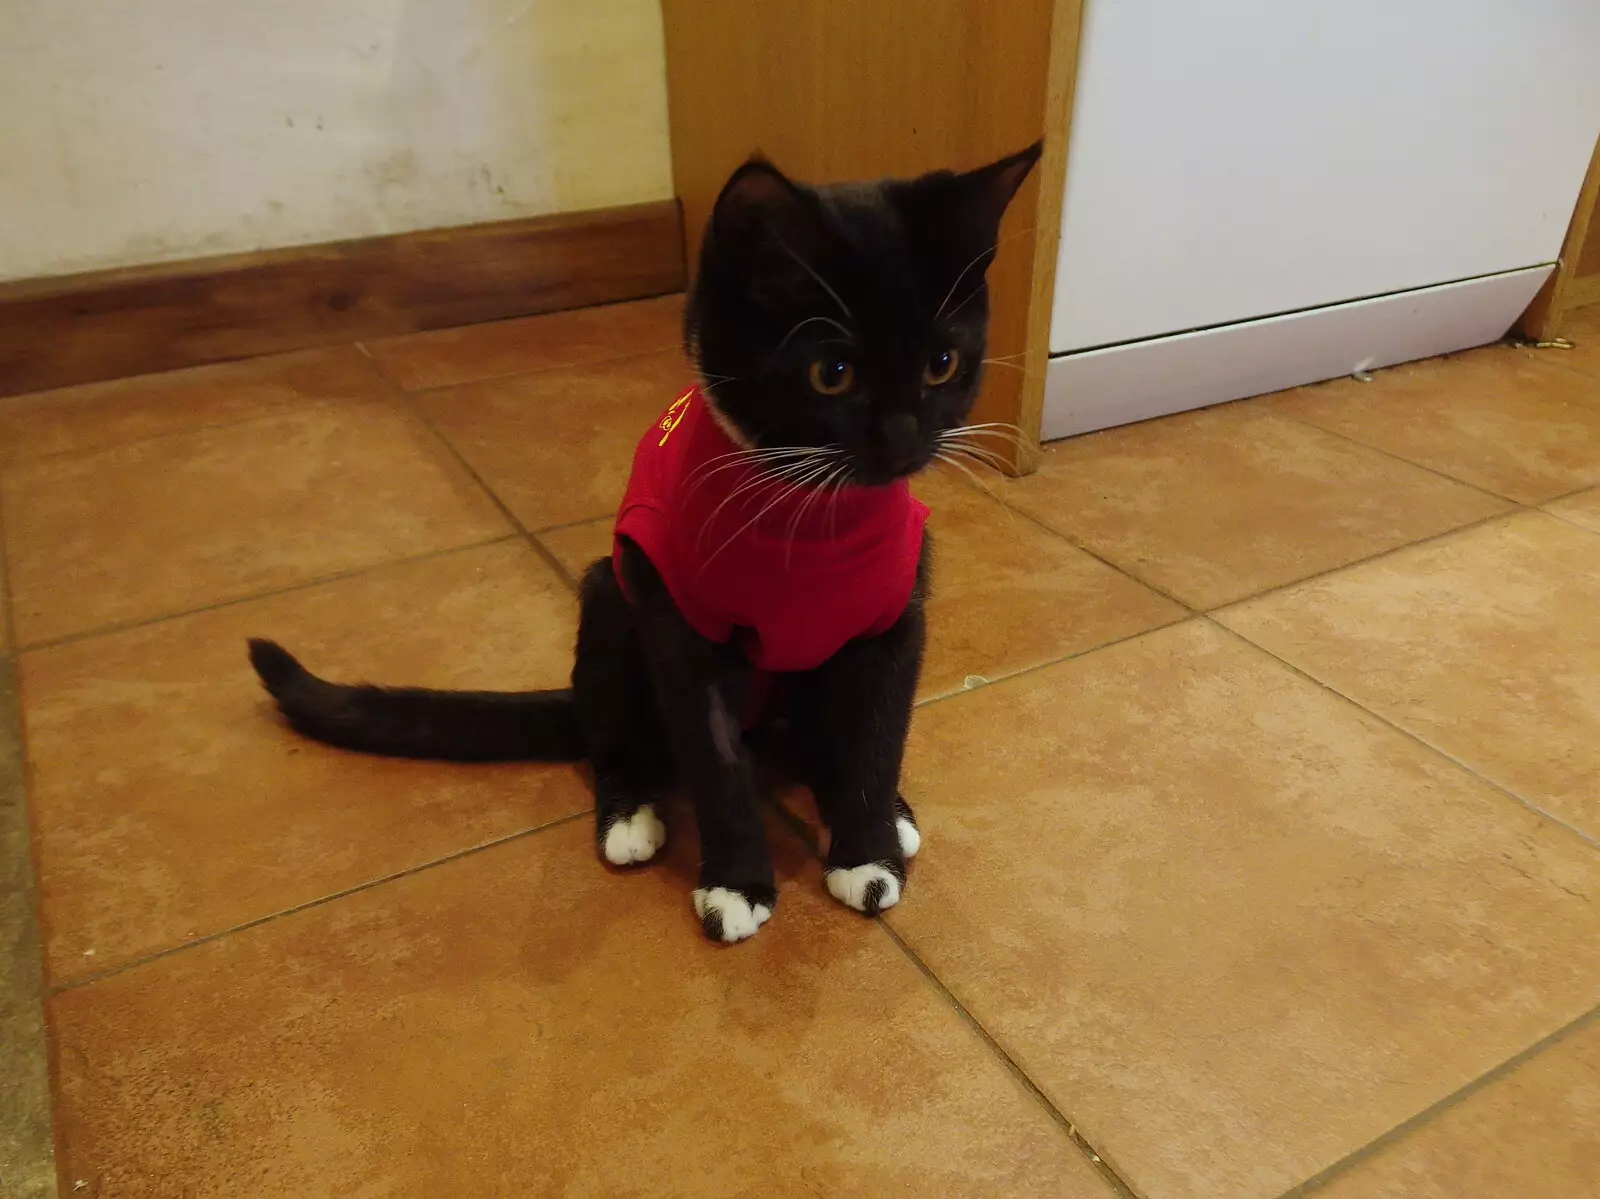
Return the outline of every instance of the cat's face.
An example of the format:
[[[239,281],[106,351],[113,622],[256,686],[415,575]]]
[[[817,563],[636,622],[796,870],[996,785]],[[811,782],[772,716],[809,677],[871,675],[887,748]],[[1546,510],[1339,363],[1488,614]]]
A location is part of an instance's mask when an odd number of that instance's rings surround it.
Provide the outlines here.
[[[1040,153],[1038,145],[967,175],[942,172],[910,180],[816,188],[795,184],[765,162],[748,162],[729,179],[709,220],[686,318],[686,336],[715,407],[748,445],[759,447],[834,447],[852,482],[874,486],[914,473],[933,459],[940,433],[961,425],[970,410],[981,379],[988,317],[985,273],[993,258],[1001,215]]]

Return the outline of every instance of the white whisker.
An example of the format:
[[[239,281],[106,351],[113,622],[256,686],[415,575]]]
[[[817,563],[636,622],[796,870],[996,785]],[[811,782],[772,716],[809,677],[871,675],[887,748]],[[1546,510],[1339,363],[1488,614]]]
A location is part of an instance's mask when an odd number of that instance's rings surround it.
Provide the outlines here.
[[[708,459],[699,465],[685,482],[693,485],[690,494],[712,476],[728,469],[744,466],[760,467],[793,459],[807,457],[826,447],[775,447],[766,449],[740,449]]]
[[[830,317],[818,315],[806,318],[799,322],[787,332],[769,358],[769,362],[775,361],[793,335],[801,329],[812,323],[825,323],[832,326],[847,338],[851,337],[850,330],[839,322]]]
[[[1019,427],[1003,422],[985,422],[987,423],[956,427],[942,431],[939,435],[941,441],[958,437],[994,437],[1008,442],[1025,451],[1030,451],[1033,447],[1032,441],[1024,437]]]
[[[714,518],[727,503],[745,493],[767,484],[781,482],[804,473],[813,465],[831,461],[833,453],[814,451],[792,461],[786,461],[768,469],[756,469],[751,476],[732,489],[707,519]]]
[[[785,484],[805,474],[820,462],[817,458],[810,457],[789,463],[769,471],[758,471],[729,492],[705,519],[697,536],[694,548],[698,549],[708,529],[712,527],[716,518],[727,505],[745,494],[759,491],[764,488]],[[821,458],[820,465],[827,465],[832,458]]]
[[[853,471],[853,466],[847,461],[840,469],[838,473],[838,480],[832,488],[829,503],[829,533],[830,541],[837,538],[837,513],[838,499],[844,488],[849,485]]]
[[[822,493],[821,484],[810,488],[797,506],[785,530],[784,539],[786,543],[785,554],[785,570],[791,565],[794,538],[806,511]],[[827,480],[824,476],[823,483]]]
[[[1002,465],[1006,463],[1005,457],[993,447],[959,438],[941,440],[940,448],[961,452],[979,461]]]
[[[1008,464],[1004,458],[995,451],[963,442],[953,441],[941,443],[941,448],[964,455],[974,461],[982,463],[1002,473]]]
[[[785,537],[787,543],[785,559],[785,569],[790,566],[795,535],[808,508],[828,491],[832,482],[849,469],[849,463],[837,465],[818,483],[813,486],[810,492],[798,507],[786,528]]]
[[[982,251],[968,263],[958,275],[940,305],[933,318],[936,323],[944,313],[945,309],[956,290],[966,276],[967,272],[987,255],[992,254],[998,249],[998,242]]]
[[[935,314],[934,320],[936,323],[945,312],[945,307],[969,270],[987,255],[997,253],[1000,246],[1033,231],[1031,226],[1006,236],[978,254],[957,276]],[[979,287],[967,296],[955,309],[951,310],[951,316],[980,290],[983,285],[980,281]]]
[[[836,292],[817,271],[786,243],[780,238],[774,237],[780,247],[808,272],[839,306],[849,319],[854,320],[853,313]]]
[[[819,477],[828,470],[830,463],[824,462],[822,465],[815,467],[812,474],[805,475],[791,483],[752,517],[742,525],[711,554],[701,564],[702,570],[743,533],[781,502],[814,479]]]
[[[993,498],[997,498],[994,493],[982,479],[954,456],[943,451],[937,451],[934,456],[937,460],[960,471],[975,483],[977,487]]]

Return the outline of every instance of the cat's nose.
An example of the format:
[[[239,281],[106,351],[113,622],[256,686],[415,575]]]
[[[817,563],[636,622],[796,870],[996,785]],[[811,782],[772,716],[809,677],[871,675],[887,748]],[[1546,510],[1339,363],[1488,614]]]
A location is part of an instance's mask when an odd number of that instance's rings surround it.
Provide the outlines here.
[[[921,447],[921,436],[915,416],[909,413],[896,413],[884,418],[880,423],[880,428],[885,463],[890,470],[899,471],[909,467],[916,459]]]

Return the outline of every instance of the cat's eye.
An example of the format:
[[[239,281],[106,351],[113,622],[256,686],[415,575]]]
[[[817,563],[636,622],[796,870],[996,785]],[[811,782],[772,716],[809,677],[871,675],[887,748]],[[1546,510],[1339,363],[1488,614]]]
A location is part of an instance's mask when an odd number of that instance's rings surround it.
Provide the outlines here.
[[[959,351],[954,348],[947,348],[933,354],[926,365],[923,374],[923,381],[925,385],[932,387],[943,385],[955,377],[959,369],[961,360]]]
[[[811,362],[809,369],[809,382],[813,390],[822,395],[831,396],[839,395],[849,390],[854,380],[854,367],[849,361],[841,359],[818,359]]]

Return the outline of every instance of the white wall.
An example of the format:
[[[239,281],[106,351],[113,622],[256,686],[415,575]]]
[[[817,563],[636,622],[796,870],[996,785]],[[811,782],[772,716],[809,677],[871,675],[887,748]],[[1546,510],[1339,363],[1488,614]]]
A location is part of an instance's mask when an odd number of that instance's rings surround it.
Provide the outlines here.
[[[672,196],[661,23],[657,0],[0,0],[0,279],[22,278],[662,199]]]

